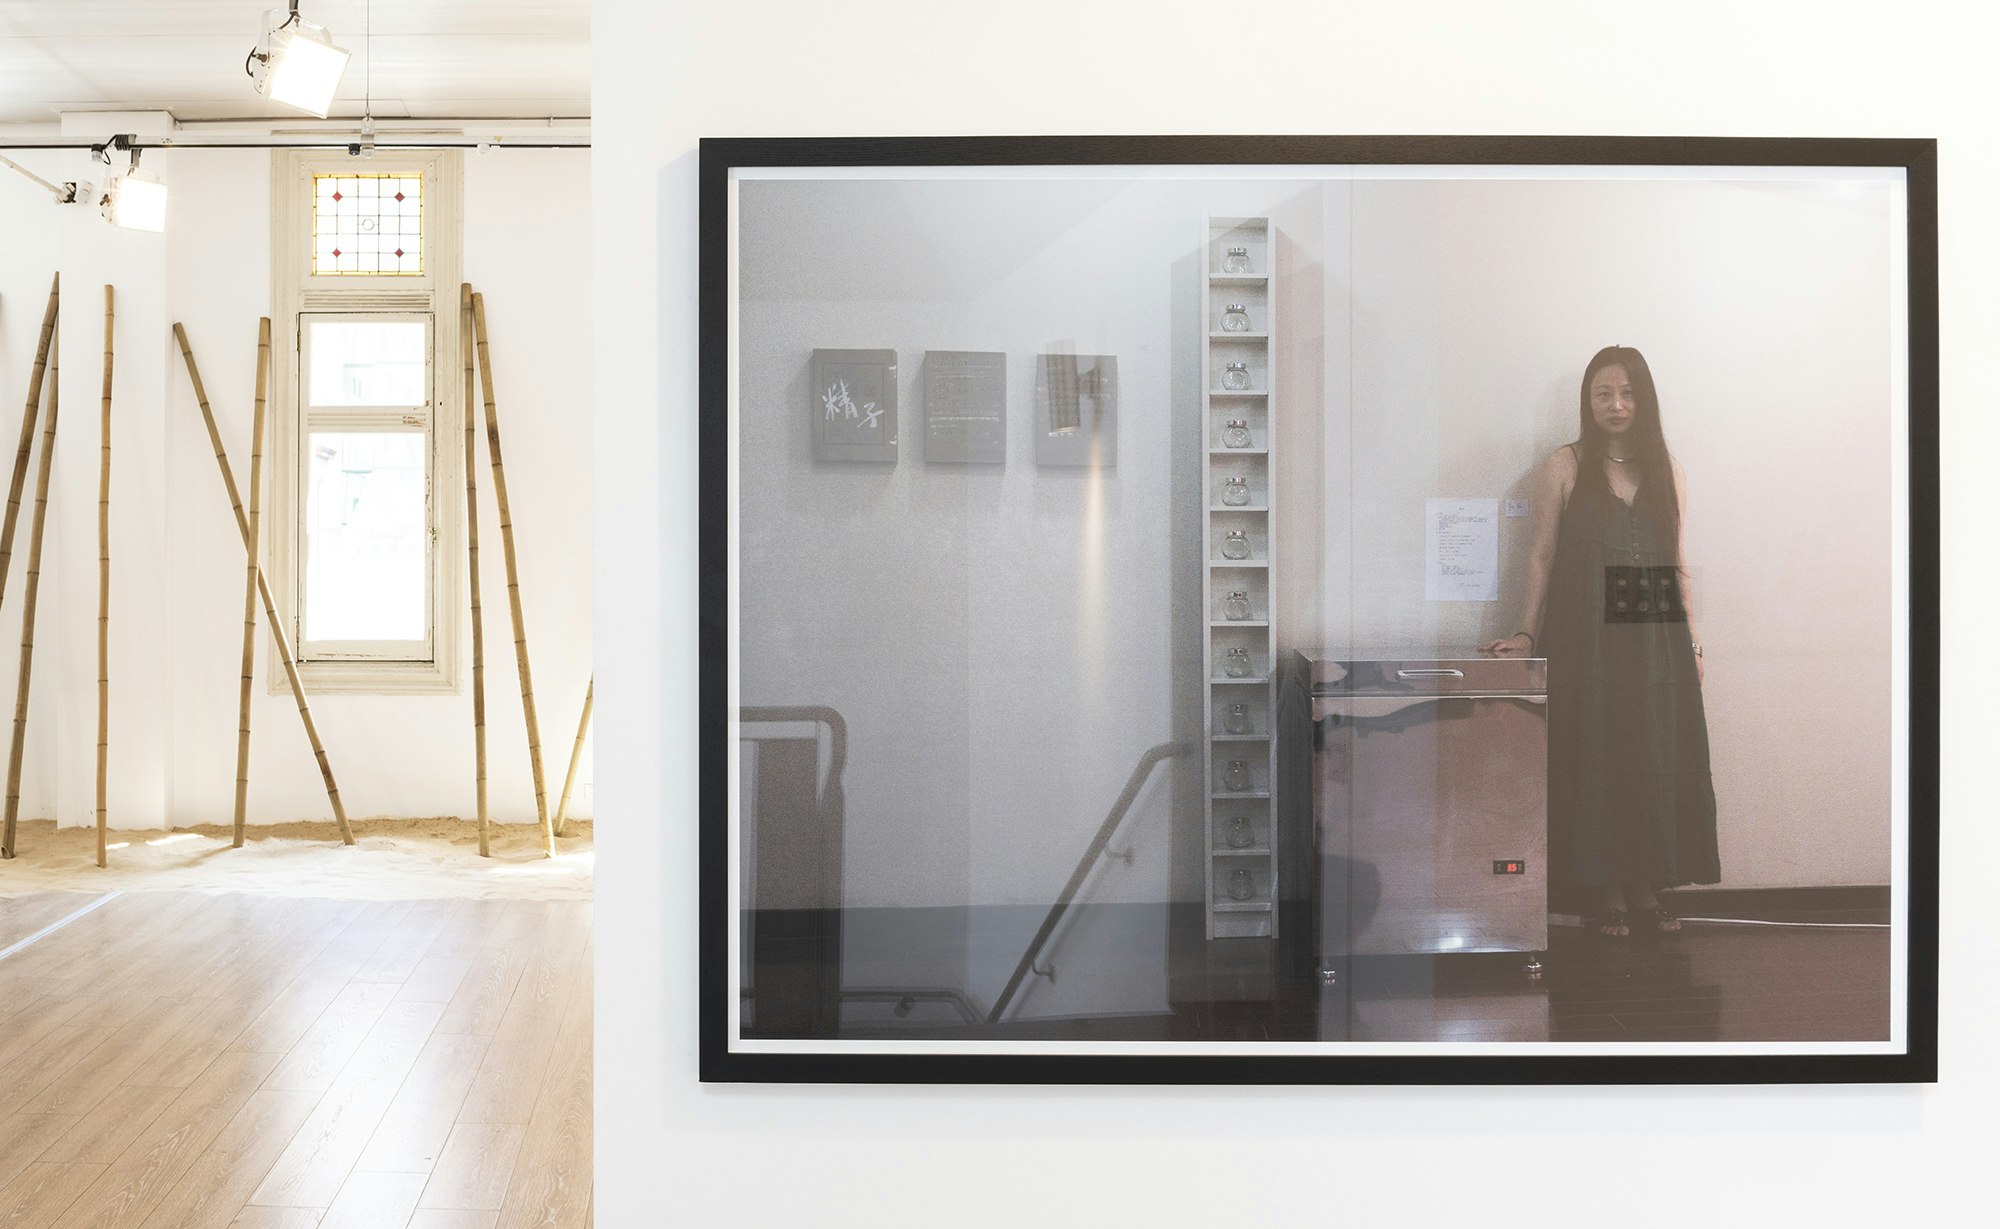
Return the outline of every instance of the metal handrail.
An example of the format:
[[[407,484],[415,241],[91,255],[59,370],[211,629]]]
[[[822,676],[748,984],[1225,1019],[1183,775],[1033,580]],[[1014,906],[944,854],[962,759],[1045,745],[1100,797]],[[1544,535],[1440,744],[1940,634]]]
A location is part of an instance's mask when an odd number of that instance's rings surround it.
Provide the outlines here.
[[[998,1023],[1007,1006],[1028,974],[1096,862],[1105,852],[1112,836],[1154,768],[1160,763],[1186,751],[1188,745],[1170,742],[1157,745],[1143,754],[1120,795],[1094,836],[1060,895],[1043,922],[987,1017],[987,1023]]]

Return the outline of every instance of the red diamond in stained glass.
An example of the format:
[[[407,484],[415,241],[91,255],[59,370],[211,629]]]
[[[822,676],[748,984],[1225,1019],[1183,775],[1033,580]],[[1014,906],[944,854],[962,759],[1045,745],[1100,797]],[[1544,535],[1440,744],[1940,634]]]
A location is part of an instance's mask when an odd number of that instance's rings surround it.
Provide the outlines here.
[[[395,194],[394,199],[398,201],[402,201],[406,198],[403,193],[399,192]]]
[[[398,257],[402,257],[404,254],[403,250],[399,248],[400,249],[396,249],[394,254]]]
[[[331,200],[338,201],[342,199],[342,194],[337,191],[332,194]]]
[[[336,248],[332,250],[332,254],[334,257],[338,257],[342,254],[340,249]]]

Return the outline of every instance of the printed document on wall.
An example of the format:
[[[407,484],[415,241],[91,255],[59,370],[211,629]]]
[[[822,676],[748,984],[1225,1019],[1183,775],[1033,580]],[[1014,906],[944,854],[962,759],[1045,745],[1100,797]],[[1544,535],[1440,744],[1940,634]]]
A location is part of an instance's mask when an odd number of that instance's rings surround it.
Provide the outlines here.
[[[1427,498],[1426,519],[1426,599],[1430,601],[1498,601],[1498,499]]]

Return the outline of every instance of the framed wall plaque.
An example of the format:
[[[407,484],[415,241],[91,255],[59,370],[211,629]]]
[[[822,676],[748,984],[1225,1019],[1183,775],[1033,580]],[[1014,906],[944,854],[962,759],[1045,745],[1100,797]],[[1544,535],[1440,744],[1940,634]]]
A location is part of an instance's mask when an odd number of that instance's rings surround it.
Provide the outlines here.
[[[1115,356],[1044,353],[1036,356],[1036,460],[1040,466],[1087,466],[1115,468],[1117,455],[1117,360]]]
[[[710,139],[701,146],[701,552],[700,1077],[713,1081],[1215,1083],[1670,1083],[1933,1081],[1937,1067],[1939,558],[1936,147],[1928,140],[1440,137]],[[1433,601],[1424,588],[1425,506],[1442,497],[1499,505],[1497,602]],[[1005,457],[1004,355],[1015,356],[1037,461],[973,483],[940,466],[894,466],[899,355],[922,355],[926,460],[990,463]],[[1673,619],[1604,619],[1609,569],[1675,580]],[[1483,657],[1516,655],[1533,583],[1546,584],[1542,632],[1508,688],[1481,687]],[[1526,910],[1538,951],[1495,938],[1478,901],[1550,885]],[[1712,790],[1715,859],[1688,856],[1679,803]],[[1478,814],[1544,806],[1504,850],[1480,844]],[[798,447],[799,366],[808,353],[813,449]],[[1228,347],[1255,352],[1239,388],[1211,360]],[[823,338],[860,336],[894,349],[820,350]],[[1258,922],[1204,930],[1204,914]],[[1284,347],[1256,343],[1281,318]]]
[[[897,358],[894,350],[815,349],[813,353],[810,378],[813,455],[816,460],[895,464],[897,456]]]
[[[1004,464],[1006,457],[1006,357],[1004,353],[933,350],[924,355],[925,458],[927,462]]]

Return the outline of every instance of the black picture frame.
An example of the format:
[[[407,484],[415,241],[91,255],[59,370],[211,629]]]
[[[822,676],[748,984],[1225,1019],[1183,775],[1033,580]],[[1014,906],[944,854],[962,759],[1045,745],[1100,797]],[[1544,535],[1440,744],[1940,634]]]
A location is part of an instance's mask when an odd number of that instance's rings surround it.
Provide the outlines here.
[[[1723,137],[1461,136],[1004,137],[704,139],[699,152],[700,555],[699,1078],[718,1082],[1200,1084],[1651,1084],[1932,1082],[1938,1077],[1940,551],[1937,153],[1935,140]],[[738,498],[730,449],[732,175],[748,168],[1256,166],[1266,168],[1314,164],[1383,166],[1856,167],[1900,169],[1905,176],[1908,437],[1907,685],[1907,925],[1904,930],[1906,1047],[1902,1053],[1757,1053],[1418,1055],[1251,1053],[956,1053],[943,1046],[896,1054],[807,1045],[784,1052],[745,1052],[729,1036],[729,1002],[738,993],[737,970],[730,960],[730,900],[731,678],[729,511]]]

